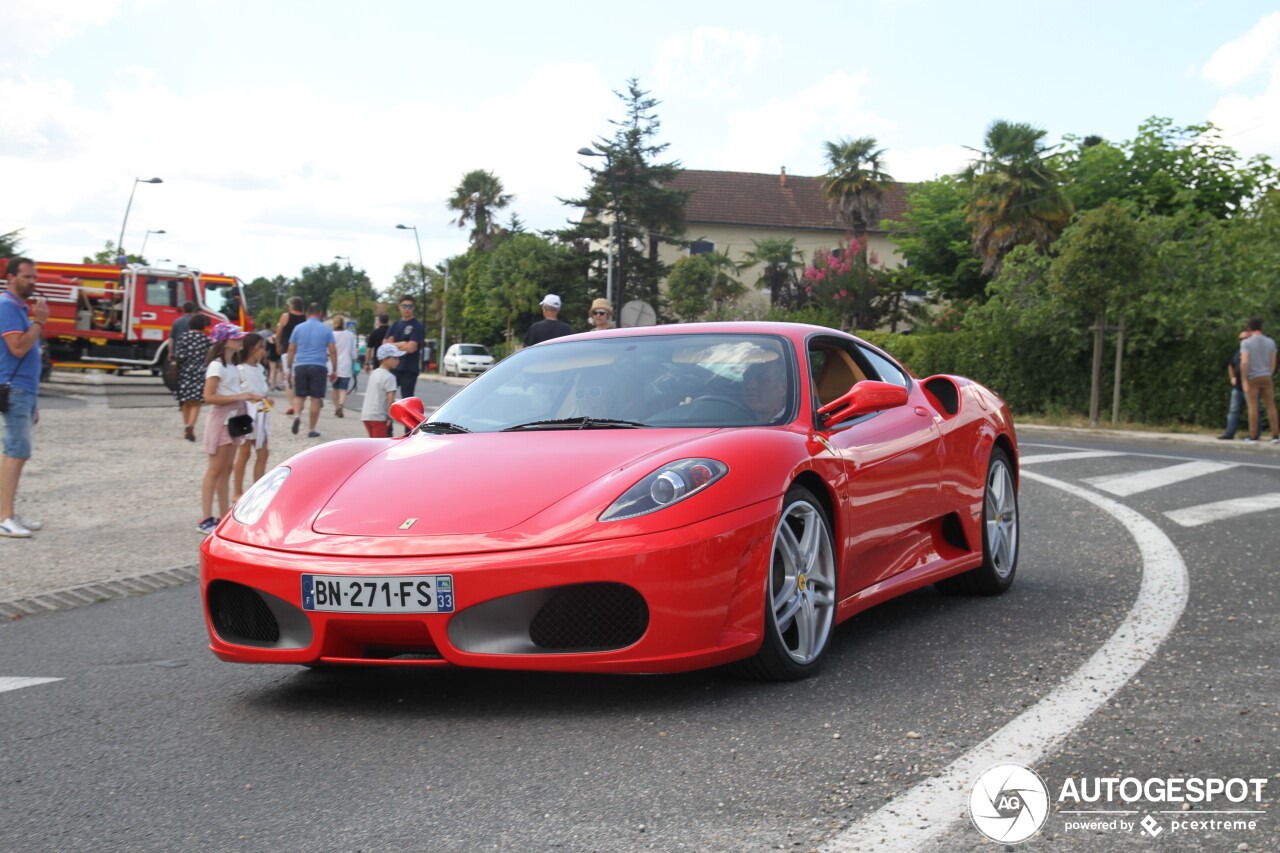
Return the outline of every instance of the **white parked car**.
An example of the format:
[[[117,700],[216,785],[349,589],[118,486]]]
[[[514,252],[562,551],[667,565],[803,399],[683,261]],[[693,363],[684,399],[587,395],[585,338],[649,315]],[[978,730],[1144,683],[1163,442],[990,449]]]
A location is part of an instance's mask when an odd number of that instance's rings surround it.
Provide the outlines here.
[[[445,375],[477,375],[486,371],[493,365],[494,359],[486,347],[482,345],[469,343],[457,343],[449,346],[443,358],[443,369]]]

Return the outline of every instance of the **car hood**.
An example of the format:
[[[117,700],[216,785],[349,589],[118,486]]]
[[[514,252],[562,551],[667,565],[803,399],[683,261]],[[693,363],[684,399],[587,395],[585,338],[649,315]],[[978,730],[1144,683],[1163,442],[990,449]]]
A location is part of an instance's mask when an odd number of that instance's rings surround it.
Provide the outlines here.
[[[360,558],[381,556],[458,555],[593,541],[671,529],[781,495],[798,461],[808,455],[805,437],[782,430],[684,429],[541,430],[492,434],[420,435],[397,441],[362,439],[335,442],[311,449],[284,463],[292,472],[258,523],[243,526],[230,516],[216,533],[227,540],[278,550]],[[619,522],[599,523],[598,516],[612,501],[661,464],[693,455],[725,460],[731,471],[723,484],[668,510]]]
[[[626,467],[633,460],[656,451],[652,435],[639,430],[571,431],[422,436],[399,442],[364,464],[336,490],[312,523],[318,533],[368,536],[476,535],[508,530],[562,500],[567,496]]]

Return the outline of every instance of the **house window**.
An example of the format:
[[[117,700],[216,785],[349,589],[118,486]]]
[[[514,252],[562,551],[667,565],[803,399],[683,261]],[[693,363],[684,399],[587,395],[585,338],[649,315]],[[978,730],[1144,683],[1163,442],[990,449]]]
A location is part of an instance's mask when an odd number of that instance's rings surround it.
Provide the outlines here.
[[[713,241],[700,240],[696,240],[690,243],[689,249],[690,255],[696,255],[709,254],[714,251],[715,245]]]

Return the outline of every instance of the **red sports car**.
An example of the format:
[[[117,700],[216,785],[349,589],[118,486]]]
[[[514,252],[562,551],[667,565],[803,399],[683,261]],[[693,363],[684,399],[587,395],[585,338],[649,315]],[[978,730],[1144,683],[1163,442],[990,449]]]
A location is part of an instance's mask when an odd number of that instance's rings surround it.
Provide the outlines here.
[[[250,663],[446,666],[608,672],[670,672],[732,663],[757,678],[796,679],[816,671],[838,623],[890,597],[933,583],[961,592],[1000,594],[1014,579],[1018,551],[1017,446],[1008,407],[992,391],[960,377],[936,376],[921,381],[881,350],[838,330],[790,323],[720,323],[631,328],[566,337],[530,347],[503,360],[425,419],[418,399],[396,403],[396,419],[416,428],[406,439],[345,439],[296,454],[256,483],[201,547],[201,580],[212,651],[222,660]]]

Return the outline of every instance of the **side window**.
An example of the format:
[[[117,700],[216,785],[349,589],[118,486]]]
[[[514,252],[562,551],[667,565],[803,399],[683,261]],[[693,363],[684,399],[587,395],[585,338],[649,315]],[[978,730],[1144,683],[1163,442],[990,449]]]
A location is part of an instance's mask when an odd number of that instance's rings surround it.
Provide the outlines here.
[[[908,387],[908,379],[906,374],[894,363],[874,351],[864,347],[860,347],[861,354],[877,374],[881,381],[892,383],[904,387]]]
[[[710,254],[715,248],[715,242],[703,240],[695,240],[690,243],[689,250],[690,255]]]
[[[145,297],[147,304],[153,306],[178,307],[178,300],[177,283],[171,280],[159,279],[147,276],[145,286]]]

